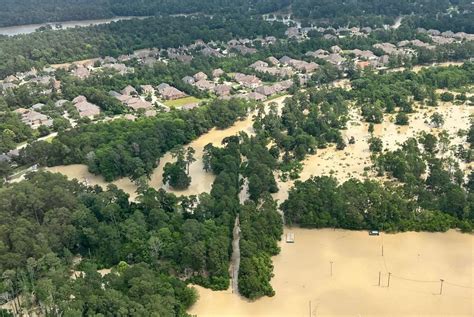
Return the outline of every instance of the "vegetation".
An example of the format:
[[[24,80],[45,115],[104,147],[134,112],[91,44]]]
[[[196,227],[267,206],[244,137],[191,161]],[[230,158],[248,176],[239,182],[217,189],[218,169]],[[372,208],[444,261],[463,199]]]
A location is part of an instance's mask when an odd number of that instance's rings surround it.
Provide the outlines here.
[[[52,166],[64,164],[84,163],[88,165],[91,172],[103,175],[107,181],[126,176],[136,179],[144,175],[150,175],[151,171],[157,166],[157,161],[163,154],[179,145],[185,144],[213,127],[224,128],[229,126],[239,119],[245,117],[250,104],[241,100],[234,99],[229,101],[215,100],[196,109],[188,111],[176,111],[169,113],[164,113],[152,118],[143,118],[135,122],[126,120],[114,120],[113,122],[84,125],[77,128],[62,132],[51,142],[39,141],[33,143],[20,151],[19,163],[29,165],[37,163],[42,166]]]

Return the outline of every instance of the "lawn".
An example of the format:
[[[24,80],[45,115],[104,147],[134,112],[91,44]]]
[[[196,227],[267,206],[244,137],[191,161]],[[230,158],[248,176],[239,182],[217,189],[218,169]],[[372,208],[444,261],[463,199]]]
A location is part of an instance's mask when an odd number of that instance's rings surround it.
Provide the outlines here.
[[[182,98],[174,100],[168,100],[163,102],[166,106],[171,107],[180,107],[184,105],[194,103],[198,103],[202,101],[201,99],[196,98],[192,96],[190,96],[188,97]]]

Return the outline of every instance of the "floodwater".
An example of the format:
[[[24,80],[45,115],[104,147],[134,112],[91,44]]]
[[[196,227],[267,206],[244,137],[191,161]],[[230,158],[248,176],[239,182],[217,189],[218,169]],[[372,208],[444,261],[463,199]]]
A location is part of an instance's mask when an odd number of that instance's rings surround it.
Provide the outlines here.
[[[190,165],[191,185],[185,190],[175,190],[164,184],[162,177],[164,165],[168,162],[175,162],[170,152],[166,153],[160,160],[159,166],[155,169],[150,178],[149,185],[155,189],[162,188],[177,195],[197,195],[204,192],[210,192],[215,177],[211,172],[204,172],[202,158],[204,147],[211,142],[215,146],[220,146],[223,139],[230,136],[236,135],[241,131],[245,132],[249,134],[253,134],[253,124],[252,113],[245,119],[241,121],[237,121],[234,125],[226,129],[212,129],[187,145],[194,148],[196,152],[194,156],[196,160]],[[77,179],[90,185],[98,185],[105,188],[109,184],[104,181],[103,177],[91,174],[86,165],[78,164],[73,165],[58,166],[45,169],[49,171],[61,173],[72,179]],[[137,195],[136,191],[137,187],[129,178],[123,178],[112,182],[112,183],[129,194],[131,199],[135,199]],[[265,103],[268,110],[268,105],[274,102],[281,108],[284,100],[289,96],[281,96]]]
[[[72,165],[65,165],[45,168],[45,170],[49,171],[53,173],[60,173],[66,176],[70,179],[77,179],[78,181],[86,184],[92,186],[98,185],[106,189],[109,184],[113,184],[124,191],[130,195],[130,199],[133,200],[137,197],[136,186],[130,179],[126,178],[122,178],[110,183],[106,182],[101,175],[95,175],[89,172],[87,165],[79,164],[74,164]]]
[[[54,30],[58,30],[55,26],[59,23],[62,27],[62,29],[65,29],[77,27],[83,27],[87,26],[105,24],[119,21],[123,20],[138,19],[142,19],[146,17],[138,17],[130,16],[128,17],[120,17],[105,19],[87,20],[75,21],[55,22],[51,22],[39,24],[35,24],[15,26],[5,27],[0,27],[0,35],[14,36],[16,35],[27,34],[35,32],[38,28],[50,25],[52,26]]]
[[[303,169],[300,175],[300,180],[305,180],[312,176],[332,175],[342,182],[352,177],[362,179],[375,175],[369,170],[372,165],[368,142],[369,136],[367,123],[362,122],[358,109],[351,108],[351,118],[347,125],[347,129],[342,132],[347,144],[349,138],[353,136],[356,140],[356,144],[348,145],[343,151],[337,151],[333,145],[325,149],[319,149],[316,154],[308,156],[304,161]],[[453,137],[452,144],[460,144],[463,140],[455,135],[459,129],[469,129],[469,117],[474,113],[472,107],[464,106],[459,106],[441,102],[438,107],[428,107],[415,109],[415,113],[409,115],[409,126],[398,126],[394,124],[394,115],[386,115],[383,122],[375,125],[374,135],[381,138],[386,149],[393,150],[409,138],[418,134],[422,131],[438,134],[443,128]],[[166,153],[161,159],[159,165],[151,175],[149,185],[155,189],[162,188],[177,195],[197,195],[204,192],[210,192],[215,176],[211,173],[205,172],[203,168],[202,156],[204,147],[210,143],[219,146],[225,137],[235,135],[242,131],[253,134],[252,113],[245,120],[239,121],[229,128],[221,130],[214,129],[196,139],[188,145],[194,148],[196,161],[190,165],[191,184],[187,190],[175,190],[164,184],[162,177],[164,165],[168,162],[175,162],[170,153]],[[86,165],[71,165],[67,166],[59,166],[46,169],[55,172],[59,172],[71,178],[75,178],[93,185],[99,185],[105,188],[107,184],[102,177],[89,173]],[[136,196],[136,185],[126,177],[112,182],[130,195],[133,200]],[[292,181],[283,182],[277,178],[280,190],[272,196],[280,202],[287,198],[289,188],[293,185]],[[433,127],[429,123],[429,117],[434,112],[439,112],[445,117],[445,123],[440,130]],[[271,102],[275,102],[281,110],[283,102],[288,96],[283,96],[265,103],[267,107]]]
[[[213,291],[196,286],[200,296],[198,302],[188,312],[202,317],[211,316],[252,316],[257,317],[270,316],[274,317],[341,316],[474,316],[474,269],[473,265],[474,240],[472,235],[462,234],[452,230],[446,233],[418,233],[414,232],[375,236],[369,236],[367,232],[325,229],[321,230],[311,230],[295,228],[286,228],[284,233],[291,232],[295,234],[295,244],[281,243],[281,253],[273,258],[275,277],[270,281],[276,293],[274,297],[267,297],[251,302],[227,291]],[[440,279],[444,279],[442,295],[439,295],[441,284]],[[392,274],[388,286],[388,273]],[[382,245],[384,252],[382,257]]]

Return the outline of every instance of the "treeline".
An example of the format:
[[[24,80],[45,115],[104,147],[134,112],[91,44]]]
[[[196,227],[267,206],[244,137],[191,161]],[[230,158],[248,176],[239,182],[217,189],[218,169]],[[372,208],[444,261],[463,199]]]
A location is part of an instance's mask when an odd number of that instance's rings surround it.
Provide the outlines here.
[[[268,23],[259,18],[250,18],[246,16],[240,16],[229,18],[218,16],[211,18],[199,16],[191,17],[154,17],[141,20],[135,19],[88,27],[55,31],[47,31],[12,37],[0,37],[0,53],[3,57],[0,63],[0,78],[16,72],[30,70],[33,66],[40,68],[45,65],[105,56],[115,56],[131,53],[135,50],[154,47],[159,48],[177,47],[190,44],[199,38],[206,42],[213,41],[227,41],[233,38],[239,38],[272,35],[282,37],[285,29],[284,25],[280,23]]]
[[[451,89],[465,87],[474,84],[474,63],[468,62],[461,66],[439,67],[428,68],[416,73],[409,71],[385,73],[381,75],[373,73],[368,73],[351,82],[352,88],[351,92],[352,97],[361,108],[362,114],[366,122],[377,123],[383,122],[383,112],[390,113],[399,112],[399,114],[404,114],[414,112],[414,103],[417,102],[431,106],[437,106],[439,98],[436,89]],[[466,94],[461,94],[457,97],[460,102],[465,102],[467,98]]]
[[[292,11],[295,17],[301,19],[307,23],[314,22],[335,26],[345,27],[346,26],[362,26],[381,27],[381,26],[394,23],[397,17],[413,15],[415,19],[419,19],[421,26],[428,26],[431,20],[443,20],[443,18],[439,19],[439,16],[448,16],[442,23],[445,27],[449,27],[449,23],[454,20],[449,19],[448,10],[455,8],[453,11],[459,15],[472,12],[472,4],[467,0],[456,1],[444,0],[431,1],[429,0],[405,0],[401,1],[393,0],[378,0],[346,1],[338,0],[336,1],[294,0],[292,4]]]
[[[73,20],[84,20],[106,18],[117,16],[143,16],[158,15],[191,14],[199,13],[206,14],[250,14],[258,14],[276,11],[289,5],[291,0],[267,0],[263,1],[247,0],[230,1],[218,0],[207,0],[198,2],[190,0],[181,1],[163,0],[145,0],[132,2],[123,0],[54,0],[43,0],[39,3],[31,0],[6,0],[0,16],[0,26],[5,26],[51,22],[57,22]]]
[[[263,202],[258,205],[254,202],[248,201],[242,208],[240,215],[240,222],[241,234],[240,245],[241,259],[239,271],[239,290],[240,294],[250,299],[255,299],[264,296],[273,296],[275,293],[270,283],[270,281],[273,276],[273,267],[271,256],[277,255],[280,251],[279,243],[283,230],[282,216],[277,212],[276,202],[272,200],[271,196],[268,195],[263,198]]]
[[[88,165],[91,172],[103,175],[105,179],[109,181],[121,177],[128,176],[135,179],[145,175],[149,175],[156,166],[160,157],[165,153],[178,145],[184,145],[213,127],[222,128],[229,127],[237,120],[246,116],[249,103],[242,100],[233,99],[228,101],[222,100],[216,100],[190,111],[174,111],[170,113],[163,113],[151,118],[142,118],[136,121],[123,120],[115,120],[111,122],[83,125],[61,133],[51,142],[37,141],[21,150],[18,162],[25,165],[38,164],[42,166],[54,166],[64,164],[84,163]]]

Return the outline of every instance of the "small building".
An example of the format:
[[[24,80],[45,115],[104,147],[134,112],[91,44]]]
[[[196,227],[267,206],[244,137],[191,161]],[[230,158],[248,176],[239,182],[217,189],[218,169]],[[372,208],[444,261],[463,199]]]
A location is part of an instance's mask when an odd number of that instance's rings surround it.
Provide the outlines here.
[[[218,68],[219,69],[214,69],[212,72],[212,74],[213,78],[217,78],[223,75],[224,75],[225,72],[222,69]]]
[[[196,82],[203,80],[205,80],[209,77],[203,72],[199,72],[195,74],[194,73],[193,77]]]
[[[193,77],[189,76],[186,76],[182,78],[182,81],[187,84],[192,85],[196,82],[195,81]]]
[[[135,89],[135,88],[130,85],[126,86],[123,90],[122,88],[121,93],[123,95],[127,95],[129,96],[134,95],[138,95],[138,93]]]
[[[159,88],[158,90],[163,99],[168,100],[173,100],[181,98],[188,96],[183,92],[174,87],[168,85],[167,87]]]
[[[21,121],[27,125],[28,125],[33,129],[37,129],[39,126],[44,125],[49,127],[53,125],[53,120],[49,117],[33,110],[22,108],[20,108],[13,111],[21,116]]]
[[[100,109],[98,106],[87,101],[86,97],[82,96],[78,96],[73,100],[73,104],[76,109],[79,113],[80,118],[86,117],[91,119],[100,114]]]
[[[286,239],[286,243],[294,243],[295,241],[295,237],[294,233],[290,233],[292,232],[288,233],[287,232]]]

